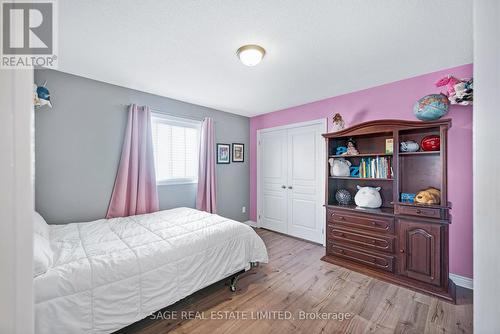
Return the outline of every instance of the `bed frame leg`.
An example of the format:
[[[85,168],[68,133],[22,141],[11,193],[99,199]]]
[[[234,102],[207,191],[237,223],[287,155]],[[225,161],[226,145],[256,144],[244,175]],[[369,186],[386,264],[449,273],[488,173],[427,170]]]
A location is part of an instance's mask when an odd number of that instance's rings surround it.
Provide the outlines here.
[[[229,288],[231,292],[236,292],[236,286],[239,278],[241,274],[245,272],[246,271],[242,270],[231,277],[229,283]],[[253,268],[257,267],[259,266],[259,262],[250,262],[250,269]]]
[[[230,280],[229,287],[231,292],[236,292],[236,287],[240,274],[239,274],[232,276]]]

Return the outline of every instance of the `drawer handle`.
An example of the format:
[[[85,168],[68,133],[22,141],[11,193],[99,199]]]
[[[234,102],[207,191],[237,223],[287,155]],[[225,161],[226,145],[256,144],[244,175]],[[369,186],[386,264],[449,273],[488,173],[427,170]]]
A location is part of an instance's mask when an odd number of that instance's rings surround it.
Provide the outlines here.
[[[432,276],[431,275],[430,279],[433,280],[436,278]]]
[[[371,243],[375,245],[376,244],[376,240],[371,240]]]
[[[372,226],[377,226],[378,225],[377,222],[373,221],[371,222]]]
[[[405,252],[404,249],[400,249],[400,253],[404,253]]]
[[[338,249],[338,252],[342,254],[344,253],[344,250],[340,249]]]
[[[338,216],[338,219],[340,220],[344,220],[346,219],[342,216]]]
[[[417,209],[416,212],[417,214],[421,214],[423,212],[419,209]]]

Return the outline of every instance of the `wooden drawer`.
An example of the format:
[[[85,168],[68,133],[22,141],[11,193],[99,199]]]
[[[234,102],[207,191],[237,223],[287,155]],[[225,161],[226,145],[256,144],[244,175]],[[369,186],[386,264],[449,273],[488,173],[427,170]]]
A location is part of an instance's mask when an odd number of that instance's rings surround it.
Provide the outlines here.
[[[398,204],[396,207],[396,213],[400,215],[407,215],[424,217],[440,219],[446,219],[446,210],[436,207],[435,208],[422,206],[409,205],[405,205]]]
[[[394,234],[394,218],[390,217],[370,215],[356,215],[335,210],[331,209],[327,209],[327,218],[328,222],[347,227],[352,227],[373,232],[388,234]]]
[[[394,272],[394,256],[379,254],[371,253],[363,250],[347,247],[328,241],[327,244],[327,252],[332,255],[354,261],[374,268],[379,269],[390,272]]]
[[[382,251],[392,253],[394,253],[394,238],[390,236],[376,235],[377,236],[362,234],[364,233],[357,233],[352,231],[348,231],[341,229],[339,225],[328,224],[327,232],[327,236],[328,240],[335,240],[341,243],[348,244],[355,246],[358,246],[374,250]]]

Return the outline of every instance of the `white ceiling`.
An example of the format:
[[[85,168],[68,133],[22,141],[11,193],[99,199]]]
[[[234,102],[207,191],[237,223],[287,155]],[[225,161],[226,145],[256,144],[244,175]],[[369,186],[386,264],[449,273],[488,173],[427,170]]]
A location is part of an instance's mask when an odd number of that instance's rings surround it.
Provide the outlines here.
[[[472,0],[202,0],[119,0],[65,0],[59,2],[59,70],[106,82],[247,116],[251,116],[282,109],[373,86],[445,68],[472,62]],[[237,48],[248,43],[261,44],[268,52],[262,63],[254,67],[247,67],[241,64],[235,55]]]

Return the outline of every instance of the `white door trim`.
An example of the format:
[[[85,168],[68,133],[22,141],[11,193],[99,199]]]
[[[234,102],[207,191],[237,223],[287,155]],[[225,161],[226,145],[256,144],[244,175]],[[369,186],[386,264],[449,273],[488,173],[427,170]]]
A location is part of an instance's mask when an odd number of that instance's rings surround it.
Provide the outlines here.
[[[0,194],[0,266],[2,270],[0,277],[0,329],[1,333],[24,334],[34,333],[33,278],[33,210],[32,154],[33,98],[33,70],[25,69],[2,69],[0,77],[0,147],[2,158],[0,162],[0,183],[2,187]]]
[[[256,136],[257,154],[257,172],[256,176],[257,180],[257,189],[256,193],[257,197],[257,212],[256,223],[257,227],[261,227],[261,223],[260,214],[262,208],[262,204],[261,202],[262,198],[261,193],[262,190],[260,174],[261,176],[261,148],[260,144],[261,140],[261,134],[274,131],[301,127],[313,125],[323,125],[325,133],[327,132],[327,118],[318,119],[309,121],[294,123],[279,126],[257,130]],[[321,150],[321,152],[325,152],[325,147],[324,149],[325,142],[320,140],[317,144],[322,146],[317,148]],[[320,163],[324,167],[326,163],[326,158],[323,153]],[[321,184],[325,184],[325,173],[320,173],[321,180]],[[322,207],[325,202],[325,196],[324,191],[321,191],[322,195],[322,201],[320,204]],[[326,244],[326,239],[324,236],[323,241],[323,246],[327,245]],[[327,232],[323,229],[323,236]],[[323,212],[323,216],[325,216],[325,212]]]
[[[325,126],[325,134],[327,131],[327,118],[323,118],[314,120],[295,123],[288,124],[279,126],[261,129],[257,130],[257,137],[259,137],[261,133],[270,132],[274,131],[287,129],[301,127],[320,124]]]

